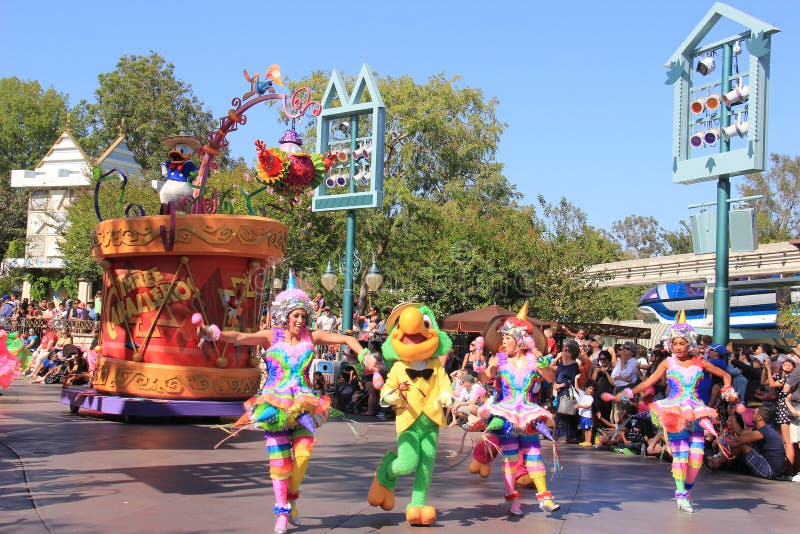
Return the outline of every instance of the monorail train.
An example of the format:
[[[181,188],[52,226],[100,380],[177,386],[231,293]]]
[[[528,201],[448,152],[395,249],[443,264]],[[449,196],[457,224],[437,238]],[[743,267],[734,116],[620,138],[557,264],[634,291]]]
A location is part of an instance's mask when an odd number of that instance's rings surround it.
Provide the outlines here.
[[[660,323],[673,323],[679,311],[684,309],[687,322],[694,327],[709,327],[709,321],[705,306],[705,287],[688,283],[666,283],[657,285],[646,292],[640,299],[638,310],[644,313],[653,314]],[[737,328],[775,328],[777,313],[776,290],[762,289],[732,290],[730,302],[730,326]],[[709,300],[709,309],[713,305]]]

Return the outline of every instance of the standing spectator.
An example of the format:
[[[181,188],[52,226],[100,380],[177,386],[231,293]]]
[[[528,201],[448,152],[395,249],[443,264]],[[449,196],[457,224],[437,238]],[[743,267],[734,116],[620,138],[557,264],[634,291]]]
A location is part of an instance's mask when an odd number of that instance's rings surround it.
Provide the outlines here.
[[[586,330],[583,328],[578,328],[577,332],[573,332],[566,327],[563,327],[564,332],[568,335],[573,337],[575,342],[580,345],[584,344],[588,344],[588,340],[586,336]]]
[[[579,371],[579,365],[577,361],[580,351],[578,343],[573,339],[564,344],[564,348],[560,354],[556,358],[553,363],[556,371],[556,379],[553,387],[556,390],[559,401],[565,396],[569,394],[572,386]],[[556,439],[559,441],[574,441],[577,427],[576,415],[568,415],[556,413]]]
[[[746,393],[743,401],[748,405],[752,405],[760,402],[757,396],[761,383],[761,379],[765,362],[769,360],[765,354],[753,355],[752,360],[750,360],[744,350],[740,350],[738,357],[731,361],[731,365],[739,369],[747,380]]]
[[[774,388],[774,393],[776,397],[776,406],[773,416],[772,424],[779,426],[782,440],[784,445],[786,457],[790,465],[793,465],[795,457],[793,444],[790,437],[790,428],[791,416],[786,404],[786,395],[784,387],[791,372],[795,369],[796,365],[793,359],[786,358],[781,364],[780,370],[773,375],[770,374],[768,367],[764,367],[762,375],[762,384]]]
[[[598,357],[598,363],[592,374],[591,381],[595,386],[595,394],[594,411],[599,421],[604,425],[609,427],[613,426],[612,409],[612,403],[602,399],[602,395],[605,393],[613,394],[614,388],[614,382],[611,376],[612,367],[611,362],[611,354],[606,350],[602,350]]]
[[[479,336],[470,343],[468,352],[464,356],[461,368],[463,371],[470,372],[474,372],[476,367],[483,367],[487,361],[484,350],[485,346],[485,339],[481,336]]]
[[[94,308],[94,301],[90,301],[86,303],[87,308],[86,309],[87,316],[89,320],[96,321],[98,320],[98,315]]]
[[[583,441],[578,445],[589,448],[592,444],[592,407],[594,400],[593,396],[594,390],[594,384],[589,382],[584,390],[578,389],[576,384],[576,389],[578,392],[578,398],[576,406],[578,409],[578,429],[583,431]]]
[[[616,394],[627,388],[632,387],[638,382],[639,375],[638,366],[638,361],[636,357],[636,346],[632,341],[627,341],[621,345],[616,364],[611,374],[614,384],[614,389],[613,393]],[[613,406],[613,411],[619,411],[621,407],[619,402],[615,402]]]
[[[321,291],[317,291],[315,296],[311,301],[313,306],[314,312],[318,315],[325,307],[325,300]]]
[[[547,344],[547,351],[549,355],[555,356],[558,352],[558,348],[557,343],[554,337],[554,331],[550,328],[544,328],[543,332],[545,336]]]
[[[600,353],[603,347],[603,344],[600,336],[589,336],[589,357],[591,361],[592,365],[592,370],[597,366]]]
[[[317,321],[317,325],[319,329],[328,332],[336,332],[337,321],[336,317],[331,313],[329,306],[325,306],[323,309],[321,314]]]
[[[17,310],[18,305],[16,301],[15,295],[11,294],[7,294],[2,296],[0,310],[0,319],[8,320],[12,317]]]

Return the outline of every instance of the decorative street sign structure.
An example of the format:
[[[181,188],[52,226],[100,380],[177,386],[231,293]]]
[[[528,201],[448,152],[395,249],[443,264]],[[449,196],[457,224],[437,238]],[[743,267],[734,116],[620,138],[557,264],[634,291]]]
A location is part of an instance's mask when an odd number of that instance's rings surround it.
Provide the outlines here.
[[[330,163],[329,171],[324,181],[315,191],[312,201],[312,211],[330,211],[347,210],[346,246],[343,270],[345,279],[342,309],[342,330],[352,329],[353,301],[353,263],[355,243],[355,209],[374,208],[382,205],[383,186],[385,123],[385,107],[376,82],[368,66],[364,63],[357,78],[352,93],[347,92],[342,75],[334,69],[322,100],[322,110],[318,124],[317,141],[317,152],[326,154],[326,162]],[[338,102],[338,107],[332,107]]]
[[[771,35],[779,31],[775,27],[722,3],[715,3],[667,62],[667,85],[674,85],[673,141],[673,181],[681,185],[717,179],[716,256],[716,275],[714,298],[714,343],[728,343],[730,292],[728,285],[730,177],[764,170],[767,158],[767,108]],[[745,28],[740,33],[710,43],[701,43],[723,17]]]

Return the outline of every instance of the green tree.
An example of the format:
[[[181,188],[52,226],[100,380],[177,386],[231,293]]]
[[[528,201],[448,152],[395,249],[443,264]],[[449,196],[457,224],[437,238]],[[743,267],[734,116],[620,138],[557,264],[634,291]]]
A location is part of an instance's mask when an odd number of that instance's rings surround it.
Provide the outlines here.
[[[689,224],[684,220],[679,221],[679,228],[676,230],[662,230],[661,237],[666,243],[668,245],[670,254],[684,254],[693,252],[693,243]]]
[[[639,258],[646,258],[664,255],[667,251],[667,243],[660,238],[661,226],[653,216],[630,215],[621,220],[615,221],[612,225],[611,233],[614,238],[623,245],[628,252]]]
[[[0,79],[0,170],[0,197],[3,201],[0,205],[0,256],[4,256],[9,242],[25,236],[25,222],[27,214],[27,197],[24,190],[10,188],[10,172],[14,169],[32,169],[57,139],[66,122],[67,110],[67,97],[52,88],[45,89],[36,81],[24,81],[14,77]]]
[[[108,146],[116,137],[123,122],[122,131],[137,162],[146,170],[157,170],[160,162],[164,160],[166,151],[163,141],[165,137],[182,133],[189,133],[204,139],[214,127],[211,113],[203,109],[203,105],[193,93],[191,85],[175,78],[174,65],[155,52],[151,52],[149,56],[123,56],[118,63],[115,71],[98,75],[99,86],[95,93],[96,103],[81,102],[80,108],[85,109],[90,129],[87,145],[93,147]]]
[[[607,316],[619,319],[621,312],[610,305],[615,301],[601,298],[605,290],[592,288],[601,280],[587,275],[587,268],[594,264],[620,260],[622,254],[620,246],[586,223],[586,213],[562,197],[557,204],[548,203],[541,194],[538,198],[539,213],[530,220],[538,235],[538,245],[532,251],[531,267],[534,273],[534,290],[537,297],[531,301],[531,312],[542,318],[567,321],[598,321]]]
[[[800,157],[791,158],[786,155],[771,154],[770,158],[773,166],[765,173],[757,173],[745,176],[744,183],[738,186],[739,193],[744,196],[761,195],[765,197],[757,201],[757,224],[760,241],[765,243],[778,242],[796,238],[800,235]]]
[[[27,217],[27,196],[23,190],[17,189],[11,189],[8,175],[0,175],[0,196],[3,200],[0,204],[0,257],[6,257],[10,243],[19,240],[24,240],[26,233],[25,228],[25,224]]]
[[[7,179],[12,169],[32,169],[57,139],[65,124],[68,108],[66,95],[59,93],[53,88],[43,89],[38,81],[24,81],[14,77],[0,79],[0,144],[3,148],[0,152],[0,175]]]

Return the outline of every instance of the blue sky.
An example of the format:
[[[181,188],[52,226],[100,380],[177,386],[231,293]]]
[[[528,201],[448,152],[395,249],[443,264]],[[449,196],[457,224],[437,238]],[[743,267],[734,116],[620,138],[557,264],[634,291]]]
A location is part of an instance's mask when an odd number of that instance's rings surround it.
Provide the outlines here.
[[[308,1],[280,3],[184,1],[160,2],[115,2],[90,0],[74,2],[0,0],[3,23],[0,77],[13,76],[42,83],[69,95],[72,105],[82,99],[93,100],[98,74],[112,71],[121,56],[156,51],[176,66],[176,76],[190,84],[198,98],[218,117],[226,112],[232,98],[244,92],[243,69],[263,72],[271,63],[279,63],[286,76],[296,79],[316,70],[356,75],[364,62],[383,77],[409,75],[421,83],[438,72],[462,76],[462,85],[482,88],[487,98],[497,97],[499,118],[508,124],[498,156],[506,175],[531,204],[540,193],[554,203],[563,195],[586,212],[590,224],[603,229],[630,214],[651,215],[672,230],[692,213],[687,205],[716,199],[715,181],[685,186],[671,183],[672,88],[665,85],[664,63],[710,8],[712,1],[676,0],[657,2],[624,1],[522,2],[421,1],[354,3]],[[769,151],[798,157],[796,129],[800,121],[800,106],[792,102],[800,86],[798,63],[790,54],[800,52],[800,9],[795,0],[731,0],[726,3],[782,29],[773,39],[770,97]],[[272,111],[248,114],[249,124],[229,137],[234,155],[254,159],[253,139],[277,140],[282,131]],[[719,38],[734,34],[723,26]],[[733,178],[732,197],[741,178]]]

